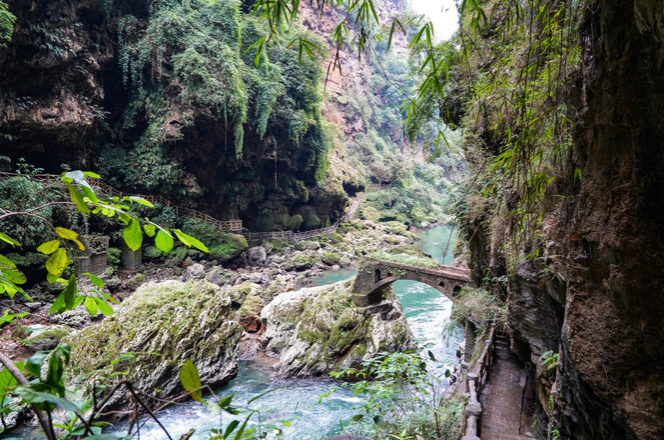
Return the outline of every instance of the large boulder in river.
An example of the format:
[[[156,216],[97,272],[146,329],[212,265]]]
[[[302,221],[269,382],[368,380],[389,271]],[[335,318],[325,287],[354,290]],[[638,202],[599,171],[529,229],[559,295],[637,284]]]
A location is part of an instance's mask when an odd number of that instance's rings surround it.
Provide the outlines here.
[[[197,366],[203,384],[217,387],[231,380],[237,373],[237,362],[239,354],[239,343],[243,330],[241,325],[235,321],[235,313],[231,305],[232,288],[224,289],[206,281],[166,281],[161,283],[143,285],[119,307],[115,314],[98,324],[86,328],[62,340],[72,345],[70,377],[74,378],[81,374],[89,376],[86,382],[108,383],[119,371],[127,371],[126,375],[121,377],[131,381],[135,387],[149,393],[159,390],[158,396],[166,399],[184,392],[180,384],[179,371],[187,358]]]
[[[352,279],[326,286],[310,288],[280,294],[262,310],[261,316],[267,325],[261,341],[267,355],[280,358],[275,367],[278,375],[284,377],[321,375],[335,369],[352,366],[383,351],[392,352],[405,351],[414,347],[413,337],[405,319],[400,305],[391,290],[384,295],[385,299],[381,304],[370,308],[356,307],[352,300]]]

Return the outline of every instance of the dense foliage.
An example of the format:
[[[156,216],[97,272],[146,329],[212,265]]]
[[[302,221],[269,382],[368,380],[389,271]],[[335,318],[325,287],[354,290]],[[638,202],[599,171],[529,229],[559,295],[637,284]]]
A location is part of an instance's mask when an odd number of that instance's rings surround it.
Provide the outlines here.
[[[327,145],[320,118],[320,87],[321,69],[316,58],[299,60],[297,47],[273,46],[258,55],[262,62],[256,66],[252,45],[267,26],[255,17],[242,13],[240,1],[197,1],[185,2],[165,0],[151,4],[149,17],[119,16],[119,57],[125,85],[131,89],[131,97],[123,117],[123,128],[139,139],[130,147],[106,146],[96,163],[111,183],[151,190],[172,191],[176,189],[182,195],[201,194],[201,189],[194,178],[184,170],[183,161],[195,153],[196,147],[187,136],[200,137],[200,125],[210,124],[216,150],[223,156],[241,159],[248,143],[262,143],[267,135],[308,151],[312,172],[321,178],[325,175]],[[295,39],[307,33],[295,25],[285,32]]]
[[[454,192],[454,186],[464,173],[463,159],[459,147],[459,136],[448,132],[446,136],[447,143],[440,144],[437,135],[438,121],[430,120],[422,123],[421,134],[409,140],[404,130],[405,117],[401,110],[421,77],[400,48],[388,50],[385,43],[380,43],[374,48],[371,56],[364,59],[367,88],[351,84],[343,95],[329,97],[345,107],[345,119],[354,125],[359,121],[364,128],[349,139],[346,147],[352,163],[363,173],[369,185],[365,206],[362,211],[362,217],[376,221],[398,221],[419,226],[426,222],[449,221],[451,210],[449,201]]]
[[[362,362],[361,368],[356,369],[352,368],[330,374],[334,377],[354,381],[342,385],[353,389],[355,394],[365,397],[356,414],[345,429],[356,434],[383,439],[403,439],[454,440],[460,438],[463,412],[463,401],[441,394],[441,384],[445,381],[445,377],[438,377],[427,371],[427,366],[420,354],[413,352],[405,353],[381,353],[372,359]]]

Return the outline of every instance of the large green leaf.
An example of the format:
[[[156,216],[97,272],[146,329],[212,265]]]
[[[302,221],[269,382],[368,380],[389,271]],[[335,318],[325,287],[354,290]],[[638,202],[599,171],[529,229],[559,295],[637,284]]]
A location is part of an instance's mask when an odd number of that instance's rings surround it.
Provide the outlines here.
[[[16,264],[11,260],[3,255],[0,254],[0,267],[16,267]]]
[[[15,268],[5,268],[0,270],[3,276],[9,281],[15,284],[24,284],[27,280],[25,275],[19,270]]]
[[[37,352],[28,359],[25,364],[25,371],[31,375],[35,377],[41,377],[41,370],[44,362],[50,353],[46,352]]]
[[[60,241],[58,240],[51,240],[40,245],[37,249],[37,251],[42,253],[46,255],[49,255],[56,251],[60,246]]]
[[[85,247],[83,244],[78,238],[79,234],[69,229],[61,227],[55,227],[55,231],[57,235],[65,239],[72,241],[77,244],[77,245],[81,251],[85,251]]]
[[[182,243],[189,247],[194,247],[204,252],[209,252],[209,250],[202,242],[195,238],[184,233],[178,229],[174,229],[173,231]]]
[[[27,312],[23,312],[15,314],[10,314],[8,310],[4,310],[4,315],[0,316],[0,326],[9,323],[18,318],[19,319],[29,315],[29,313]]]
[[[50,308],[48,313],[57,313],[72,309],[79,305],[80,301],[77,304],[76,292],[77,294],[76,278],[75,274],[72,274],[67,282],[67,286],[60,294]]]
[[[49,258],[46,262],[45,266],[48,272],[53,275],[58,276],[63,272],[67,264],[67,256],[66,252],[64,248],[58,248]]]
[[[79,185],[82,191],[89,200],[95,205],[99,203],[98,199],[92,188],[89,184],[85,179],[86,174],[91,174],[89,173],[85,173],[79,170],[78,170],[67,172],[63,174],[62,180],[68,183],[74,182]],[[96,177],[96,175],[90,177]]]
[[[164,230],[160,229],[157,233],[155,239],[155,244],[158,249],[162,251],[167,253],[171,251],[174,245],[174,241],[172,235]]]
[[[76,278],[75,274],[72,274],[68,282],[67,286],[62,293],[64,296],[64,300],[66,309],[69,310],[73,309],[76,305],[75,304],[77,289],[76,282]]]
[[[97,297],[93,297],[93,299],[96,303],[99,309],[104,315],[109,316],[113,315],[113,309],[101,298]]]
[[[0,370],[0,397],[7,393],[5,389],[13,387],[17,385],[17,381],[5,367],[3,370]],[[20,370],[18,371],[23,371],[24,362],[17,362],[13,364]]]
[[[131,250],[136,251],[140,248],[143,240],[143,235],[141,227],[139,223],[135,218],[131,218],[127,226],[123,230],[123,237],[127,245]]]
[[[144,206],[150,207],[154,207],[154,205],[150,202],[142,197],[138,196],[124,196],[123,199],[132,202],[137,203]]]
[[[186,391],[190,393],[192,398],[197,401],[202,402],[202,395],[200,378],[196,366],[188,358],[180,370],[180,380],[182,384]]]
[[[92,274],[88,272],[82,274],[82,276],[87,276],[90,280],[92,284],[100,289],[104,287],[104,283],[102,279],[97,276]]]
[[[100,290],[98,290],[97,293],[103,297],[106,301],[116,304],[116,305],[119,304],[119,301],[107,294]]]
[[[20,386],[16,388],[15,393],[17,395],[27,402],[35,404],[44,403],[49,403],[67,411],[76,412],[80,413],[81,409],[74,403],[56,395],[45,392],[35,391],[31,386],[27,385],[28,386]]]
[[[84,301],[84,305],[90,316],[93,317],[97,314],[98,308],[96,301],[91,297],[87,296]]]
[[[147,236],[148,235],[150,237],[154,237],[155,235],[156,228],[155,225],[151,224],[145,224],[143,227],[144,230]]]
[[[84,200],[84,196],[80,190],[70,183],[67,183],[67,185],[70,195],[71,200],[76,204],[78,211],[84,214],[90,214],[90,209],[87,204]]]
[[[51,306],[48,311],[50,314],[57,313],[61,312],[65,310],[65,307],[64,292],[61,292],[61,293],[56,299]]]

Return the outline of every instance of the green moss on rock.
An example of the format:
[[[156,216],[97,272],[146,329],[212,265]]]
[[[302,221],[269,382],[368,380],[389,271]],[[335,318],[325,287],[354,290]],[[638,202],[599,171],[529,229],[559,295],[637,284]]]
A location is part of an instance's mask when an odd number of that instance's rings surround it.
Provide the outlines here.
[[[123,377],[133,382],[136,387],[147,392],[160,389],[160,397],[171,397],[182,392],[177,372],[187,358],[198,367],[202,382],[216,388],[234,377],[237,371],[238,345],[243,328],[234,320],[230,297],[233,289],[224,290],[206,281],[192,281],[185,283],[177,281],[167,281],[162,283],[144,285],[119,307],[114,316],[62,340],[72,345],[72,358],[69,371],[70,377],[88,377],[84,384],[89,384],[96,380],[102,383],[110,381],[113,374],[122,371],[129,372]]]
[[[321,257],[321,261],[326,264],[331,266],[340,263],[341,258],[338,254],[330,252],[324,252]]]
[[[334,369],[351,366],[382,351],[402,351],[412,348],[412,337],[399,304],[389,292],[379,314],[368,308],[357,308],[353,302],[351,290],[353,279],[327,286],[304,289],[279,295],[263,309],[261,316],[267,323],[267,329],[261,340],[269,356],[280,356],[276,367],[279,375],[288,377],[318,375]]]

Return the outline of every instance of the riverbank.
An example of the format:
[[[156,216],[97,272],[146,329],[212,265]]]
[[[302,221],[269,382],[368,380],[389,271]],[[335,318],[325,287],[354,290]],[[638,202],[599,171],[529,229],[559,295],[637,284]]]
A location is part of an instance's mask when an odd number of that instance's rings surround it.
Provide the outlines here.
[[[104,275],[106,292],[121,301],[130,297],[139,286],[169,280],[185,281],[192,280],[206,280],[219,286],[236,286],[248,281],[259,285],[267,294],[266,303],[279,294],[294,290],[296,285],[306,285],[311,279],[329,271],[346,271],[351,274],[357,259],[387,247],[401,253],[420,254],[415,244],[417,236],[409,232],[400,223],[377,224],[366,221],[358,221],[340,226],[338,233],[325,237],[320,237],[296,243],[280,242],[265,242],[248,250],[235,260],[222,265],[216,261],[206,259],[204,254],[189,252],[179,266],[168,265],[163,261],[149,260],[140,270],[132,271],[121,270],[108,272]],[[5,350],[16,360],[28,358],[31,353],[31,345],[45,350],[55,346],[62,337],[100,321],[102,316],[91,318],[83,307],[58,315],[50,315],[46,312],[50,306],[48,291],[44,290],[36,304],[23,304],[17,301],[10,305],[18,311],[24,310],[33,312],[20,320],[18,325],[4,327],[3,331],[9,338],[2,340],[6,343]],[[260,333],[260,325],[250,319],[242,323],[244,328],[243,347]],[[40,339],[33,337],[56,326],[63,331]],[[33,344],[26,344],[24,330],[39,329],[32,334]],[[258,350],[244,349],[243,359],[255,358]],[[258,316],[261,310],[255,310],[254,317]]]

